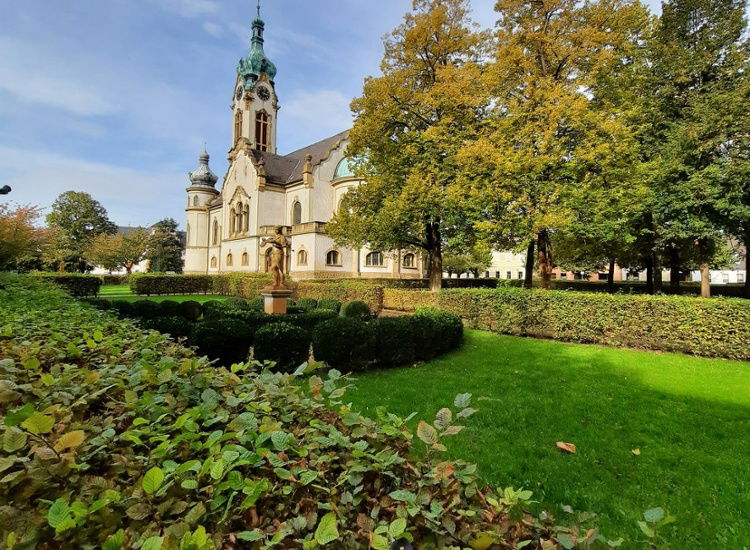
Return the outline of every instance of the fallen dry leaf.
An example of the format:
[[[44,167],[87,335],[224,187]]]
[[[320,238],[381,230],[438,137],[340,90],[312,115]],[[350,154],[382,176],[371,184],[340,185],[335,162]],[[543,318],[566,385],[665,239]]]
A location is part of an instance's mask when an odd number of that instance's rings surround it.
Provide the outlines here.
[[[556,444],[557,448],[562,452],[573,454],[577,452],[577,450],[575,445],[576,444],[559,441]]]
[[[632,454],[636,456],[640,456],[641,452],[639,448],[636,448],[631,450]]]

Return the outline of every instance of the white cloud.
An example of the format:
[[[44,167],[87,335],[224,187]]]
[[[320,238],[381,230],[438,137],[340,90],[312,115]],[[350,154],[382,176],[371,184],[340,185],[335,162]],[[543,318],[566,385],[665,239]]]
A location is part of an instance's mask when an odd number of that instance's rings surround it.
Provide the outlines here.
[[[151,0],[165,10],[174,14],[189,18],[215,13],[219,11],[219,7],[218,3],[212,0]]]
[[[115,106],[107,100],[103,94],[87,83],[68,78],[62,75],[55,75],[53,70],[49,72],[32,71],[25,67],[14,67],[10,65],[10,57],[0,58],[0,89],[11,94],[24,102],[37,103],[63,109],[77,115],[90,116],[112,114],[117,110]]]
[[[288,140],[292,147],[300,147],[350,128],[352,124],[352,118],[349,107],[351,99],[340,92],[335,90],[297,90],[292,92],[291,98],[282,105],[279,122],[285,134],[295,136],[299,143]]]
[[[208,21],[204,22],[202,26],[206,33],[216,38],[220,38],[224,34],[224,30],[222,26],[218,24],[213,22]]]
[[[174,217],[178,222],[182,223],[187,173],[166,169],[148,172],[113,165],[93,162],[51,153],[0,146],[0,165],[4,167],[5,176],[3,181],[13,188],[12,194],[4,198],[20,204],[33,204],[48,208],[59,194],[71,190],[87,192],[104,205],[113,221],[121,225],[146,225],[168,216]]]

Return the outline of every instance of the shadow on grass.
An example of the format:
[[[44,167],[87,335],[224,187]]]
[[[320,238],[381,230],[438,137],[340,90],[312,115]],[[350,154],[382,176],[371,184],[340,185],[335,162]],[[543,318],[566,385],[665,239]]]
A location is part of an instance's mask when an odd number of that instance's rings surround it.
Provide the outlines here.
[[[667,533],[671,543],[680,548],[742,548],[750,539],[750,473],[746,465],[750,450],[750,364],[519,338],[469,331],[462,349],[421,366],[365,373],[357,377],[357,388],[347,397],[367,413],[381,405],[402,416],[417,411],[417,418],[431,419],[442,406],[450,406],[456,393],[471,392],[479,412],[466,423],[468,429],[448,443],[450,455],[477,462],[484,479],[490,484],[522,486],[533,490],[541,505],[565,521],[559,505],[597,512],[603,532],[611,537],[624,536],[630,541],[626,548],[643,548],[636,522],[647,508],[661,505],[679,518]],[[579,451],[574,455],[561,455],[554,446],[559,440],[575,443]]]

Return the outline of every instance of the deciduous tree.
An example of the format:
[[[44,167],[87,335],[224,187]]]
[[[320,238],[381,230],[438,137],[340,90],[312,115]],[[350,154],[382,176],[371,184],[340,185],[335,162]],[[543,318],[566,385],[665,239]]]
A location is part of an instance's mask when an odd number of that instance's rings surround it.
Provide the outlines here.
[[[112,235],[103,233],[93,238],[86,249],[85,257],[88,262],[94,265],[99,265],[112,272],[123,267],[129,275],[132,271],[133,267],[145,259],[149,244],[150,236],[148,231],[143,228],[136,228],[126,232],[122,232]]]
[[[457,153],[464,141],[476,136],[478,124],[484,118],[488,99],[482,88],[480,63],[489,37],[476,31],[469,17],[468,2],[464,0],[413,0],[413,11],[406,15],[403,23],[385,41],[385,54],[381,67],[383,76],[366,79],[362,96],[351,103],[356,119],[350,135],[349,156],[358,159],[356,172],[368,181],[347,194],[338,212],[327,227],[328,233],[340,244],[381,249],[422,248],[429,257],[430,288],[435,291],[441,287],[443,246],[453,233],[459,232],[468,221],[451,191],[458,184],[457,175],[459,168]]]
[[[52,237],[52,231],[39,227],[38,223],[41,217],[41,210],[37,207],[28,205],[12,207],[7,204],[0,204],[0,270],[15,269],[18,261],[24,257],[33,256],[38,256],[49,243]]]
[[[51,211],[46,218],[48,226],[58,230],[58,236],[51,248],[49,256],[61,270],[70,269],[77,271],[86,271],[89,267],[84,256],[87,248],[93,238],[101,234],[114,235],[117,231],[117,227],[109,219],[105,208],[88,194],[83,192],[68,191],[60,195],[53,204]]]
[[[149,262],[149,271],[154,272],[172,272],[181,273],[183,269],[183,262],[182,258],[183,246],[181,237],[177,229],[178,225],[174,219],[166,218],[156,223],[152,228],[152,234],[150,239],[146,258]]]

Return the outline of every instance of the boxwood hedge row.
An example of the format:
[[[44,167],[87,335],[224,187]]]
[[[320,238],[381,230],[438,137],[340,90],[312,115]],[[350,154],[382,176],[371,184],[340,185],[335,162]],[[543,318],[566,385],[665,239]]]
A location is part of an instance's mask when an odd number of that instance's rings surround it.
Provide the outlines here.
[[[384,304],[387,309],[411,311],[423,306],[430,306],[455,313],[465,320],[469,326],[506,334],[551,338],[561,340],[682,352],[704,356],[750,360],[750,303],[745,300],[724,298],[704,299],[676,296],[627,295],[499,288],[494,290],[467,289],[433,292],[395,289],[384,289]]]
[[[33,273],[33,275],[43,280],[52,282],[62,288],[71,295],[77,297],[92,297],[98,295],[102,283],[102,279],[93,275],[73,273],[41,273]]]

